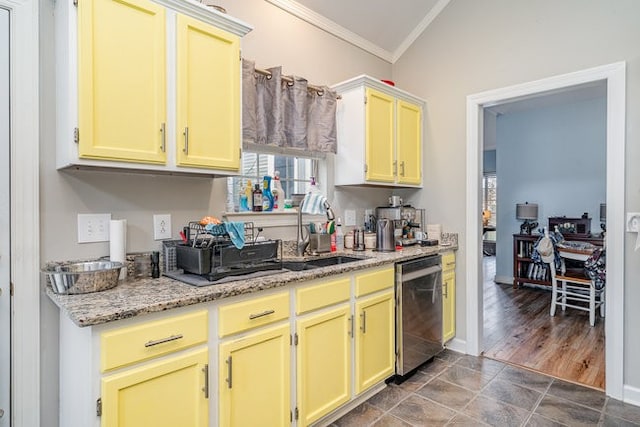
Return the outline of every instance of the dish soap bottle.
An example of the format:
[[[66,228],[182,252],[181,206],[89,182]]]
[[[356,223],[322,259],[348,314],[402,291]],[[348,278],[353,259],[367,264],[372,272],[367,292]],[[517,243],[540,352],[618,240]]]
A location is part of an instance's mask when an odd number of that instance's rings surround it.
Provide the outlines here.
[[[263,176],[263,193],[262,197],[263,205],[262,211],[272,211],[274,203],[273,196],[271,189],[271,176]]]
[[[285,194],[281,184],[279,175],[280,175],[279,171],[275,171],[274,175],[272,192],[273,198],[273,210],[278,211],[284,211],[284,206]]]
[[[263,208],[263,194],[259,184],[255,184],[255,187],[252,194],[252,201],[253,211],[256,212],[261,212]]]
[[[336,237],[336,248],[337,252],[343,252],[344,250],[344,245],[345,241],[344,236],[341,225],[341,219],[339,216],[337,219],[336,225],[336,229],[335,233]]]

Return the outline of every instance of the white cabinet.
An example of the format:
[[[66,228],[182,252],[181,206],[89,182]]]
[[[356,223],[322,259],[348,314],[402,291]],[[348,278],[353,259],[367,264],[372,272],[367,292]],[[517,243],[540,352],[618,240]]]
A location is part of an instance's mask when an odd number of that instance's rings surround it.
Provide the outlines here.
[[[337,127],[338,149],[335,162],[335,185],[368,185],[398,187],[422,187],[423,119],[424,101],[408,93],[364,75],[332,86],[342,97],[337,108]]]
[[[220,174],[238,173],[240,164],[241,104],[240,82],[241,78],[240,38],[251,29],[247,24],[193,1],[145,0],[78,0],[75,6],[73,1],[57,1],[55,5],[56,59],[56,164],[58,168],[85,167],[124,169],[157,173]]]

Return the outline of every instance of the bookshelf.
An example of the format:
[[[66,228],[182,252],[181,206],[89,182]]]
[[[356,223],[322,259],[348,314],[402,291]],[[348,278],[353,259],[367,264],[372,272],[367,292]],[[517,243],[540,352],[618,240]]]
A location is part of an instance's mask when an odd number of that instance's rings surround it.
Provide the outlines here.
[[[541,266],[533,263],[531,256],[535,244],[541,235],[535,234],[530,235],[524,234],[513,234],[513,276],[514,274],[513,285],[514,289],[520,285],[526,283],[547,286],[551,286],[551,279],[548,265]],[[591,243],[597,246],[603,246],[603,238],[592,236],[565,235],[565,240],[582,241]]]

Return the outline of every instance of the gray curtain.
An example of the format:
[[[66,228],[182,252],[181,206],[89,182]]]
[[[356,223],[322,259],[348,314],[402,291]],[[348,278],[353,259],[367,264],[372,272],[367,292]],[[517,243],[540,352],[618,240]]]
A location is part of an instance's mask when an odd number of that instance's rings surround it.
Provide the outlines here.
[[[307,80],[301,77],[292,77],[293,82],[283,81],[281,67],[268,68],[271,77],[256,73],[254,61],[243,59],[243,143],[245,148],[254,145],[288,148],[307,155],[315,153],[337,152],[335,115],[337,94],[325,86],[322,91],[309,91]]]
[[[336,122],[336,110],[337,96],[336,92],[324,86],[322,92],[310,91],[307,96],[308,102],[307,141],[309,151],[316,152],[326,152],[337,153]]]

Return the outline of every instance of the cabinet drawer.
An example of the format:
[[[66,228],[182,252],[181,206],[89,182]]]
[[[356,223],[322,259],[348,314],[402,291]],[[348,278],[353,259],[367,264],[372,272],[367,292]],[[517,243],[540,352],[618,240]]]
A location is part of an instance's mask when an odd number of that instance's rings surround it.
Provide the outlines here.
[[[395,276],[395,271],[393,266],[371,272],[360,274],[356,276],[356,285],[355,296],[357,297],[375,292],[384,289],[389,288],[394,286]]]
[[[441,259],[443,271],[455,270],[455,254],[453,251],[450,251],[442,253],[442,257]]]
[[[346,301],[350,298],[350,277],[344,277],[339,279],[331,280],[302,288],[296,289],[296,314],[300,314]]]
[[[289,317],[289,292],[285,292],[231,304],[221,306],[219,310],[219,336],[224,337],[229,335],[272,323]]]
[[[169,353],[202,343],[206,342],[208,338],[208,313],[204,310],[193,313],[119,329],[101,334],[101,368],[102,372]]]

